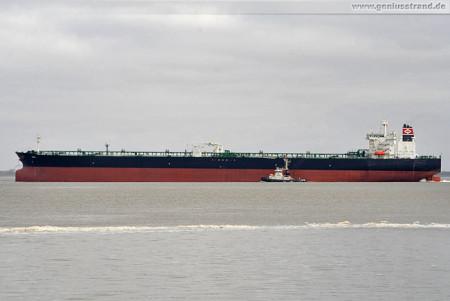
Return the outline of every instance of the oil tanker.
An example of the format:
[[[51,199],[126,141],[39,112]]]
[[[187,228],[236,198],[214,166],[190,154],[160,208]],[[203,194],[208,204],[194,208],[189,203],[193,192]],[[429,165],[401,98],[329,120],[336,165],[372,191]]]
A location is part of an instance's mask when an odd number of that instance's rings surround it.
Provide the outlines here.
[[[404,123],[401,138],[397,139],[396,131],[387,132],[387,121],[383,119],[379,132],[369,132],[366,137],[369,142],[369,148],[339,154],[327,153],[269,153],[261,151],[254,153],[233,152],[225,149],[220,144],[211,142],[192,145],[192,151],[176,152],[164,151],[160,152],[124,151],[110,151],[107,143],[103,151],[41,151],[38,140],[37,150],[16,153],[24,166],[16,172],[16,181],[67,182],[258,182],[278,168],[285,167],[293,178],[300,178],[310,182],[410,182],[424,180],[430,180],[441,171],[441,156],[418,156],[415,151],[415,135],[412,127]],[[203,151],[207,147],[213,147],[212,151]]]

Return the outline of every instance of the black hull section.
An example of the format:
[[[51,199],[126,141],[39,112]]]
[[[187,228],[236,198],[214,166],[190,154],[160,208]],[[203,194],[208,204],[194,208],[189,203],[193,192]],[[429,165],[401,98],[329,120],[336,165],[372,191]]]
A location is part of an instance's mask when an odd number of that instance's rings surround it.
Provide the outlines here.
[[[291,170],[344,170],[367,171],[440,171],[441,167],[441,159],[374,159],[362,158],[360,159],[293,159],[289,166]]]

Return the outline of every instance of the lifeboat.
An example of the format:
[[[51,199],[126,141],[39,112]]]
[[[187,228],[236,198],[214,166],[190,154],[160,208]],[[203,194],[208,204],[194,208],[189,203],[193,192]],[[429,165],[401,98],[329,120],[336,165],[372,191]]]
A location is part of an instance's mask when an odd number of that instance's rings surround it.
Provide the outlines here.
[[[386,155],[385,151],[376,151],[374,154],[378,156],[385,156]]]

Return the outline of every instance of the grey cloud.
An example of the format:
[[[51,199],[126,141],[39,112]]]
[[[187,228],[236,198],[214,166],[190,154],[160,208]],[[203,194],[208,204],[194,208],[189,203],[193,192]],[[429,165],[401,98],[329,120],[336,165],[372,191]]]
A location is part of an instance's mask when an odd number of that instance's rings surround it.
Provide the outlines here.
[[[0,169],[11,169],[17,162],[13,151],[34,147],[34,138],[37,133],[43,136],[42,147],[54,149],[99,149],[107,140],[114,149],[164,150],[184,150],[187,144],[209,140],[217,141],[236,151],[300,151],[344,152],[354,148],[366,148],[365,133],[371,128],[377,128],[380,119],[387,118],[398,131],[403,122],[410,122],[416,127],[418,150],[424,154],[444,154],[449,147],[447,140],[442,139],[448,130],[450,59],[450,39],[446,33],[450,20],[439,16],[252,16],[209,15],[195,16],[133,14],[137,9],[104,3],[94,7],[86,2],[48,3],[45,7],[0,7],[2,44],[0,55],[7,59],[0,62],[1,89],[0,137],[6,146],[0,149]],[[445,160],[443,168],[450,169]]]

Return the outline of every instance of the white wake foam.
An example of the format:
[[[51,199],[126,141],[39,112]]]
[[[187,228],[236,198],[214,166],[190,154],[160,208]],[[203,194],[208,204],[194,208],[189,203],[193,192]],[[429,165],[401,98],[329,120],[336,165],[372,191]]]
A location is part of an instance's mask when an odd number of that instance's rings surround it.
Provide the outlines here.
[[[387,221],[376,222],[372,222],[361,224],[353,224],[347,221],[336,223],[309,223],[307,222],[303,225],[260,226],[242,225],[193,225],[163,226],[156,227],[148,226],[117,226],[83,227],[68,227],[48,226],[12,227],[0,228],[0,234],[5,233],[42,233],[65,232],[162,232],[185,231],[208,230],[242,230],[275,229],[292,229],[325,228],[401,228],[412,229],[421,228],[425,229],[444,228],[450,228],[450,224],[435,223],[421,224],[417,221],[412,223],[391,223]]]
[[[320,228],[450,228],[450,224],[434,223],[420,224],[420,222],[416,221],[412,223],[391,223],[387,221],[373,222],[366,223],[362,224],[353,224],[348,221],[344,221],[337,223],[305,223],[305,225],[309,227]]]

